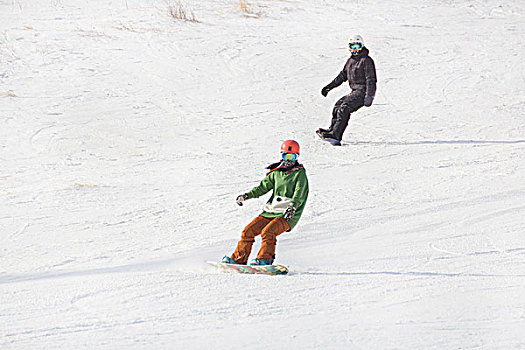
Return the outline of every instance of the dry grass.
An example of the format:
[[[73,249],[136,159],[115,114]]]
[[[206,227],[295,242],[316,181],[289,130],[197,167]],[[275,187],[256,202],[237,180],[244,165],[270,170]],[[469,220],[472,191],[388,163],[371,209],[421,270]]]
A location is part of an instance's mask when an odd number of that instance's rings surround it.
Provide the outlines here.
[[[246,1],[248,0],[236,0],[236,5],[245,16],[250,17],[256,17],[256,18],[260,17],[261,13],[260,8],[257,10],[255,10],[254,6]]]
[[[196,23],[199,22],[196,18],[193,12],[193,11],[187,9],[181,1],[177,1],[177,2],[173,4],[168,2],[168,14],[173,18],[177,20],[180,20],[192,22]]]
[[[249,13],[251,12],[248,4],[246,1],[247,0],[238,0],[238,4],[241,11],[241,12],[245,13]]]

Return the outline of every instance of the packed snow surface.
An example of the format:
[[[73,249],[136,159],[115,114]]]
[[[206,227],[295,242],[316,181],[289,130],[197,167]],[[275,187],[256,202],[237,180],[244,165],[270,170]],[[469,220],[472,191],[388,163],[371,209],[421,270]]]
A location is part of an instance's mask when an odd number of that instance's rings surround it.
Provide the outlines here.
[[[345,0],[186,0],[180,3],[161,0],[78,1],[0,0],[0,349],[525,349],[525,296],[525,2],[486,0]],[[268,164],[278,160],[281,141],[297,139],[310,182],[310,197],[298,227],[279,237],[276,262],[289,266],[289,276],[225,274],[204,263],[232,253],[242,230],[260,211],[268,196],[237,206],[234,199],[260,182]],[[378,89],[374,104],[353,114],[341,147],[333,147],[317,138],[315,129],[329,125],[333,103],[350,90],[345,83],[323,99],[319,90],[336,76],[348,57],[347,38],[361,33],[377,67]],[[182,7],[191,21],[172,18],[168,10]]]

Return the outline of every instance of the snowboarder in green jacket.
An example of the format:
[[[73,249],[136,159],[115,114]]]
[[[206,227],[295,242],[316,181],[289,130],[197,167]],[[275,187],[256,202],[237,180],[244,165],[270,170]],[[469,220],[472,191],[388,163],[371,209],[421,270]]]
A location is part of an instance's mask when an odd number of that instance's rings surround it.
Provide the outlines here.
[[[304,167],[297,160],[300,153],[300,148],[298,142],[291,140],[287,140],[281,146],[281,161],[268,166],[270,170],[260,184],[248,192],[238,196],[236,202],[241,207],[245,200],[259,197],[273,190],[272,195],[264,206],[262,213],[246,226],[235,251],[231,256],[224,256],[222,263],[239,264],[246,264],[248,260],[256,236],[261,235],[262,239],[262,244],[256,259],[252,259],[251,265],[272,265],[275,258],[276,237],[286,231],[290,231],[300,219],[306,203],[309,191],[308,181]]]

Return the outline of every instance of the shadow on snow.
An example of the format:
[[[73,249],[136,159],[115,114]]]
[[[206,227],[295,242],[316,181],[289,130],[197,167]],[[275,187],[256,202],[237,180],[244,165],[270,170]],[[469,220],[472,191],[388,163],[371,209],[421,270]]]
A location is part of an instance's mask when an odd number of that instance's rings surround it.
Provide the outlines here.
[[[326,276],[359,276],[382,275],[405,276],[414,276],[435,277],[433,276],[442,277],[486,277],[490,278],[499,277],[514,277],[521,278],[525,277],[525,275],[511,275],[499,274],[455,273],[424,272],[424,271],[419,272],[415,271],[402,272],[394,271],[371,271],[369,272],[303,272],[291,273],[289,274],[303,275]]]
[[[460,144],[473,145],[479,145],[502,144],[518,144],[525,143],[525,140],[425,140],[421,141],[408,142],[400,141],[384,142],[366,141],[362,141],[346,142],[342,145],[356,145],[389,146],[401,146],[424,145],[456,145]]]

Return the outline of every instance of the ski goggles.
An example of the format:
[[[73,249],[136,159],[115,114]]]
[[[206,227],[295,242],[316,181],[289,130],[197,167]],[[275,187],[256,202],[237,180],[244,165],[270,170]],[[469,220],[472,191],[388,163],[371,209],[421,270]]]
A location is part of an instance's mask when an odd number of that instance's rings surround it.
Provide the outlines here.
[[[281,152],[282,159],[285,161],[295,161],[297,159],[298,155],[297,153],[287,153],[283,152],[282,154]]]
[[[362,44],[358,42],[351,42],[350,44],[349,42],[349,46],[348,44],[350,50],[360,50],[362,48]]]

